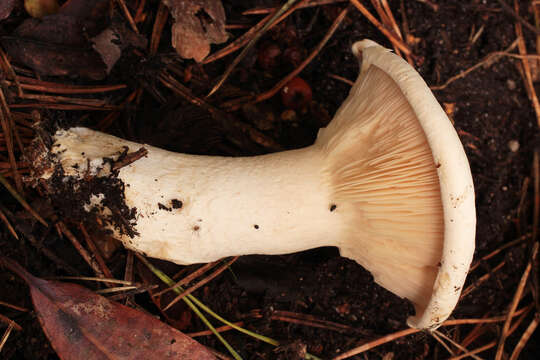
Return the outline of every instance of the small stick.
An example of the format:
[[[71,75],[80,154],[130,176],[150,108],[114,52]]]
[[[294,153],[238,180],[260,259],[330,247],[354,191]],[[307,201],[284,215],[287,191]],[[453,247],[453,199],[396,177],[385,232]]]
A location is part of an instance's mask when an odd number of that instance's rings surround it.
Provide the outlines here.
[[[12,320],[1,314],[0,315],[0,321],[5,323],[9,325],[12,325],[16,330],[21,331],[22,329],[22,327]]]
[[[306,0],[288,0],[268,21],[253,37],[240,53],[227,68],[221,77],[218,81],[210,91],[206,97],[209,97],[217,91],[223,84],[227,79],[234,69],[240,62],[245,56],[248,52],[269,28],[272,24],[292,6],[298,1],[301,3],[308,1]]]
[[[237,260],[239,256],[235,256],[230,260],[205,278],[201,280],[189,288],[184,291],[172,300],[166,307],[161,310],[166,311],[177,302],[186,296],[190,294],[210,281],[216,277],[224,271],[229,268],[229,266]]]
[[[538,229],[540,213],[540,172],[539,155],[538,150],[535,150],[533,157],[533,177],[534,199],[533,217],[532,234],[531,240],[532,244],[538,243]],[[537,313],[540,313],[540,295],[539,293],[540,289],[538,275],[539,277],[538,271],[539,263],[538,259],[534,259],[532,266],[532,273],[531,277],[533,289],[532,293],[535,303]]]
[[[351,350],[345,352],[333,358],[333,360],[342,360],[359,354],[367,351],[371,349],[384,344],[395,340],[399,338],[413,334],[418,332],[421,330],[413,328],[403,330],[390,334],[386,335],[373,341],[371,341]]]
[[[33,216],[42,224],[47,227],[48,225],[46,221],[34,210],[29,205],[22,196],[17,193],[17,192],[11,185],[4,176],[0,174],[0,181],[4,186],[11,194],[23,207],[26,210]]]
[[[24,312],[28,312],[30,310],[28,309],[14,305],[1,301],[0,302],[0,306],[3,306],[11,308],[18,311]]]
[[[398,39],[377,20],[364,6],[364,5],[359,2],[359,0],[350,0],[351,3],[380,31],[392,42],[392,44],[399,48],[405,55],[411,55],[411,51],[408,47],[402,40]]]
[[[139,32],[136,25],[134,20],[129,11],[124,1],[125,0],[116,0],[119,5],[120,6],[130,25],[132,29],[135,33],[139,34]]]
[[[356,348],[350,350],[333,358],[333,360],[342,360],[354,356],[372,349],[376,347],[395,340],[399,338],[413,334],[422,331],[418,329],[409,328],[390,334],[381,337],[372,341],[366,343]],[[447,320],[440,325],[442,326],[446,326],[470,324],[480,323],[499,322],[504,321],[509,317],[505,316],[501,316],[488,319],[463,319]],[[513,313],[510,318],[516,316],[525,314],[534,306],[531,304]]]
[[[433,334],[437,334],[440,337],[444,339],[452,344],[462,351],[468,352],[470,351],[463,346],[441,332],[437,330],[436,329],[433,333]],[[481,358],[473,354],[470,356],[477,360],[481,360]]]
[[[537,96],[535,88],[532,79],[531,71],[529,62],[527,59],[523,59],[522,62],[525,77],[524,79],[526,87],[528,90],[528,94],[531,101],[536,114],[538,127],[540,127],[540,102]],[[517,36],[519,53],[522,55],[527,55],[527,51],[522,28],[521,23],[517,22],[515,25],[515,31]],[[517,0],[514,0],[514,8],[517,15],[519,12],[519,5]],[[538,30],[535,28],[536,32]]]
[[[351,86],[355,85],[354,84],[354,81],[348,79],[344,77],[334,74],[327,74],[327,76],[334,79],[342,82]]]
[[[455,354],[453,350],[451,349],[449,345],[448,345],[439,337],[437,332],[435,331],[431,332],[430,335],[446,349],[450,355],[454,356]]]
[[[18,78],[8,58],[2,48],[0,46],[0,56],[2,59],[7,68],[7,71],[13,79],[18,91],[18,95],[20,96],[24,93],[22,89],[21,85],[18,80]]]
[[[167,8],[162,1],[160,1],[158,9],[152,31],[149,50],[150,55],[152,56],[156,54],[158,49],[160,40],[161,40],[161,36],[169,14]]]
[[[70,240],[76,249],[87,263],[93,270],[96,275],[101,278],[105,278],[105,277],[98,264],[96,261],[80,243],[73,234],[61,220],[57,224],[62,233]]]
[[[0,87],[0,116],[1,126],[4,134],[6,145],[8,152],[8,156],[14,175],[15,184],[18,191],[21,195],[24,191],[21,177],[17,170],[16,158],[15,157],[13,139],[13,134],[11,126],[11,122],[9,116],[9,108],[6,102],[2,89]]]
[[[172,286],[165,289],[153,295],[156,297],[162,296],[164,294],[179,287],[189,283],[196,278],[217,265],[218,261],[213,261],[215,262],[208,263],[202,266],[198,269],[182,279],[176,283]]]
[[[0,208],[0,218],[5,224],[8,229],[8,230],[16,240],[19,240],[19,238],[16,232],[7,218],[2,210],[1,206]]]
[[[80,222],[79,227],[84,237],[88,247],[92,252],[101,270],[105,277],[110,278],[115,278],[112,274],[101,255],[101,253],[88,233],[86,229],[82,223]],[[107,285],[111,285],[108,282]]]
[[[491,53],[484,57],[481,61],[465,70],[464,70],[453,76],[441,85],[430,86],[430,90],[442,90],[455,81],[462,78],[466,76],[470,73],[487,64],[495,61],[499,58],[503,56],[511,56],[516,54],[509,54],[509,51],[513,50],[518,44],[517,38],[512,44],[503,51],[499,51]]]
[[[522,24],[528,29],[533,32],[538,36],[540,36],[540,30],[528,22],[522,17],[519,14],[519,10],[515,10],[504,1],[502,0],[497,0],[497,1],[501,6],[503,10],[514,17],[518,22]]]
[[[280,91],[282,87],[286,85],[289,81],[297,75],[313,60],[339,27],[339,26],[345,18],[348,12],[348,8],[344,8],[338,16],[334,21],[330,28],[325,36],[317,46],[303,62],[293,71],[286,76],[280,81],[271,89],[265,92],[258,95],[252,102],[257,103],[273,97],[276,93]],[[232,102],[227,105],[228,110],[236,110],[242,106],[237,102]]]
[[[469,271],[469,274],[481,265],[483,261],[485,261],[493,257],[499,253],[503,250],[514,246],[519,244],[523,242],[531,237],[531,233],[529,233],[519,237],[519,238],[512,241],[504,244],[495,250],[477,260],[471,267]]]
[[[506,264],[505,260],[504,260],[499,263],[499,264],[484,275],[476,280],[476,281],[467,287],[462,293],[460,297],[460,299],[462,299],[479,286],[490,278],[490,276],[499,270]]]
[[[303,4],[306,2],[303,0],[291,7],[280,16],[277,20],[273,21],[272,20],[277,9],[268,15],[260,21],[248,31],[225,47],[210,55],[203,60],[202,64],[207,64],[217,60],[227,55],[240,49],[254,39],[264,26],[268,26],[267,31],[274,27],[286,18]]]
[[[127,166],[140,159],[143,157],[147,156],[148,152],[147,148],[142,147],[135,151],[130,153],[126,153],[122,158],[122,156],[116,161],[114,163],[111,170],[115,171]]]
[[[213,335],[213,332],[210,330],[205,330],[207,331],[203,331],[191,333],[187,333],[186,335],[192,337],[197,337],[204,336]],[[223,325],[225,326],[218,327],[214,329],[218,332],[222,332],[226,331],[231,330],[234,328],[228,325]],[[233,324],[239,327],[240,327],[244,325],[243,321],[239,321],[234,323]]]
[[[349,0],[312,0],[302,4],[298,8],[306,8],[315,7],[345,2]],[[258,15],[267,14],[273,12],[278,8],[272,7],[268,7],[266,8],[254,8],[243,12],[242,15]]]
[[[9,323],[8,327],[4,333],[0,341],[0,353],[14,327],[14,323]]]
[[[509,335],[509,331],[511,320],[516,309],[518,305],[524,290],[530,272],[532,267],[532,263],[535,261],[538,250],[538,243],[535,243],[533,247],[531,256],[527,265],[523,273],[515,293],[512,301],[510,304],[509,309],[505,323],[504,323],[497,349],[495,360],[501,360],[503,355],[505,340]]]
[[[511,355],[509,360],[516,360],[518,359],[521,352],[538,326],[539,319],[539,315],[537,312],[527,328],[522,335],[518,343],[514,349]]]

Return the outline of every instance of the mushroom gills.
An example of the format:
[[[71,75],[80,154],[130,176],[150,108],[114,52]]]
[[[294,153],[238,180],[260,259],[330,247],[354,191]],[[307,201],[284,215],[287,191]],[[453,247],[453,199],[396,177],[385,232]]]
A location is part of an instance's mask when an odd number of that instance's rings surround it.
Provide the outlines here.
[[[400,89],[392,79],[376,65],[370,65],[353,87],[349,96],[327,128],[321,130],[317,142],[321,144],[326,154],[326,173],[331,180],[332,198],[339,204],[348,229],[339,245],[341,254],[356,261],[372,273],[376,282],[396,294],[412,301],[418,313],[422,313],[430,298],[441,258],[444,239],[444,218],[440,192],[439,180],[433,156],[425,134],[413,110]]]

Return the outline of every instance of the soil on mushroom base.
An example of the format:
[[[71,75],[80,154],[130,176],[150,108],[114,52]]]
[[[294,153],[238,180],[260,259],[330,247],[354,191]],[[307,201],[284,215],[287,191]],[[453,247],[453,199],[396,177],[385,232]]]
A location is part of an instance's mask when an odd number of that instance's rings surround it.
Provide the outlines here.
[[[407,316],[412,310],[409,304],[372,283],[371,276],[354,262],[339,257],[335,249],[325,248],[297,254],[271,257],[251,256],[242,258],[227,272],[198,292],[197,296],[221,315],[230,319],[243,319],[247,327],[282,341],[284,345],[276,351],[270,346],[233,332],[226,333],[226,339],[248,359],[295,359],[304,347],[312,354],[327,358],[377,336],[402,329]],[[533,149],[539,146],[534,114],[513,58],[502,58],[488,67],[479,69],[434,94],[451,114],[471,162],[477,196],[478,221],[477,254],[481,256],[530,231],[531,215],[530,190],[522,207],[523,213],[517,213],[524,181],[530,174]],[[505,49],[515,38],[513,19],[500,12],[496,3],[485,5],[477,1],[462,2],[440,1],[437,12],[422,2],[406,2],[406,11],[410,32],[419,42],[414,51],[418,68],[430,85],[440,84],[461,71],[479,62],[491,52]],[[391,46],[363,17],[351,10],[350,22],[336,34],[319,56],[301,75],[312,87],[314,101],[331,115],[348,93],[349,86],[327,76],[329,71],[354,80],[358,70],[348,50],[352,40],[368,37]],[[505,259],[505,265],[458,306],[455,317],[477,317],[502,314],[510,302],[526,260],[526,246],[516,246],[491,260],[472,273],[467,286]],[[179,151],[198,153],[222,153],[231,146],[225,139],[226,130],[206,121],[183,124],[178,139],[179,126],[172,116],[162,118],[155,128],[152,137],[144,140]],[[12,334],[1,354],[9,359],[57,359],[34,316],[8,312],[25,330]],[[432,338],[423,334],[416,334],[376,349],[368,357],[376,359],[392,352],[395,359],[448,357],[442,350],[433,350],[436,344]],[[18,260],[36,275],[46,277],[63,273],[28,242],[15,244],[3,227],[0,247],[5,255]],[[279,128],[270,131],[286,147],[300,147],[313,142],[318,126],[325,126],[324,113],[314,120],[301,116],[296,122],[279,122]],[[18,230],[54,252],[83,274],[89,272],[86,266],[68,242],[53,236],[36,233],[31,219],[20,221]],[[354,327],[343,333],[270,319],[276,310],[297,312]],[[315,19],[310,33],[304,39],[306,48],[311,49],[330,24],[324,12],[307,11],[287,23],[297,29],[306,29],[311,19]],[[254,89],[268,88],[263,72],[255,64],[257,54],[253,52],[229,81],[244,87],[248,79]],[[31,308],[27,288],[9,273],[1,272],[3,301]],[[239,10],[252,7],[252,2],[225,4],[230,21],[242,18]],[[74,125],[82,114],[51,112],[47,115]],[[531,340],[522,353],[522,359],[531,359],[540,351],[538,343]],[[119,255],[109,262],[114,273],[121,277],[125,259]],[[199,341],[225,352],[214,337],[201,337]],[[252,154],[260,150],[246,145],[236,147],[237,154]],[[157,312],[147,298],[140,296],[136,301],[150,311]],[[231,61],[230,57],[209,69],[218,74]],[[285,44],[285,28],[272,34],[278,43]],[[389,1],[399,24],[399,1]],[[467,38],[484,28],[477,42],[471,45]],[[535,47],[531,34],[526,32],[529,51]],[[516,153],[509,148],[509,142],[519,142],[520,148]],[[510,350],[518,342],[517,334],[508,339]],[[125,69],[135,68],[136,64],[125,58]],[[130,74],[115,74],[121,83]],[[195,109],[186,107],[183,111],[200,115]],[[147,128],[139,123],[139,136]],[[274,83],[281,77],[275,74],[270,83]],[[193,319],[194,328],[204,328]],[[248,316],[253,309],[261,309],[258,313]],[[482,357],[491,358],[493,353],[486,352]],[[8,202],[6,206],[16,209],[16,205]]]

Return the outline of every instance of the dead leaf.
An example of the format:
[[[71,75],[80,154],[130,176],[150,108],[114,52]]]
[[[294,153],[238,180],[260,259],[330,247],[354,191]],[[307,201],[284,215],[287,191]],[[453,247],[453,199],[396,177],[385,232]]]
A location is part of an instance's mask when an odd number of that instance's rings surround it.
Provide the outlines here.
[[[172,28],[172,44],[180,56],[187,59],[193,58],[197,62],[201,61],[210,53],[210,45],[222,43],[228,39],[228,35],[225,30],[225,12],[221,1],[217,0],[195,0],[191,1],[179,0],[163,0],[163,3],[168,6],[175,22]]]
[[[33,276],[16,263],[6,258],[0,257],[0,263],[21,277],[29,285],[35,310],[44,331],[61,360],[134,359],[216,359],[207,349],[186,335],[149,315],[109,300],[85,288],[75,284],[44,280]]]
[[[11,13],[14,8],[16,4],[19,0],[4,0],[0,1],[0,20],[6,19]]]
[[[13,60],[24,64],[33,69],[41,75],[64,76],[78,76],[96,80],[103,79],[107,74],[107,66],[97,52],[92,47],[92,43],[88,40],[104,30],[109,24],[108,16],[103,16],[109,5],[109,0],[98,0],[94,1],[80,0],[72,0],[65,3],[56,14],[45,16],[41,19],[31,18],[27,19],[13,32],[12,36],[2,38],[2,43]]]
[[[38,73],[43,75],[60,76],[78,76],[94,80],[99,80],[105,78],[106,74],[106,67],[98,53],[94,51],[85,49],[70,47],[49,43],[45,43],[29,39],[5,36],[0,39],[0,42],[8,54],[17,61],[33,69]]]

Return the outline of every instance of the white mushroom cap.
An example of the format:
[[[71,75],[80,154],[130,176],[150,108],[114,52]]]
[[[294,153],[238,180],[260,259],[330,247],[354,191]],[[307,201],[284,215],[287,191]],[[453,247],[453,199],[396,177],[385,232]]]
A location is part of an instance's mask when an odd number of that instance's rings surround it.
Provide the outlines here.
[[[342,255],[356,260],[373,274],[376,282],[396,294],[412,301],[417,315],[408,319],[409,326],[435,329],[450,315],[458,300],[473,256],[476,220],[472,177],[465,153],[456,132],[447,116],[419,74],[403,59],[370,40],[364,40],[353,44],[353,52],[361,61],[361,72],[349,95],[328,127],[321,130],[317,142],[324,146],[330,159],[327,171],[332,179],[335,200],[350,211],[348,239],[339,245]]]

